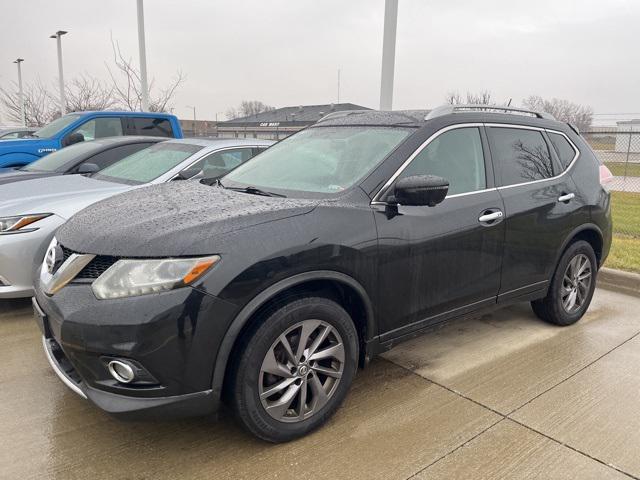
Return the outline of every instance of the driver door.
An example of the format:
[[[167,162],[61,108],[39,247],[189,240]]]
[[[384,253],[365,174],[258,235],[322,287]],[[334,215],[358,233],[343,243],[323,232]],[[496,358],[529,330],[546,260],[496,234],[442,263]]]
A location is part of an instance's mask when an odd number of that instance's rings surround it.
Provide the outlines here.
[[[445,319],[495,303],[499,287],[503,245],[505,232],[503,219],[488,221],[480,219],[489,213],[504,212],[502,199],[494,187],[493,172],[488,156],[487,140],[482,126],[457,125],[442,130],[414,153],[414,158],[401,172],[393,182],[412,175],[434,175],[447,179],[450,184],[448,195],[443,202],[433,207],[400,205],[396,207],[373,205],[379,238],[378,296],[381,342],[408,334]]]

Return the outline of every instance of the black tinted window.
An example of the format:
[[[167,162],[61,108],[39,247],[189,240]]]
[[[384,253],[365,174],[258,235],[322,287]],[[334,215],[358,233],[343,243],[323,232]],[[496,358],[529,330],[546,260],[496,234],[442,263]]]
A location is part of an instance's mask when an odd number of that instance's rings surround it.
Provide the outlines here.
[[[173,137],[173,132],[169,120],[157,118],[128,118],[129,130],[129,134],[134,135],[154,136],[169,137]]]
[[[99,168],[101,170],[128,156],[152,145],[151,143],[138,143],[136,144],[124,145],[112,148],[97,154],[88,159],[83,163],[91,163],[96,164]]]
[[[562,165],[563,170],[567,169],[575,157],[576,152],[567,139],[563,135],[549,132],[548,134],[551,141],[554,147]]]
[[[414,159],[398,178],[399,179],[415,175],[433,175],[441,177],[449,181],[449,195],[481,190],[486,188],[485,166],[481,138],[478,128],[460,128],[443,133],[430,142]]]
[[[492,153],[497,175],[501,180],[500,184],[503,186],[516,184],[549,178],[554,175],[551,158],[548,146],[541,132],[535,130],[508,128],[499,128],[491,127],[490,131],[492,143]]]

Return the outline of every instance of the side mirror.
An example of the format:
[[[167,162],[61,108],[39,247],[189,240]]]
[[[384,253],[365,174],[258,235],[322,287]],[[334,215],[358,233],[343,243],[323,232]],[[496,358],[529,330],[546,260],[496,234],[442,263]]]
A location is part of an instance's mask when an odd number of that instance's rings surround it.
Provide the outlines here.
[[[64,138],[63,142],[63,146],[68,146],[85,141],[83,133],[76,132],[70,134]]]
[[[448,192],[449,186],[449,181],[441,177],[428,175],[418,175],[406,177],[400,180],[395,184],[394,195],[395,201],[402,205],[415,206],[427,206],[432,207],[442,202],[445,198]]]
[[[189,169],[186,169],[180,172],[176,178],[176,180],[187,180],[192,178],[199,174],[202,170],[199,168],[193,168]]]
[[[77,169],[77,173],[80,174],[91,174],[95,173],[99,171],[99,166],[93,163],[82,163]]]

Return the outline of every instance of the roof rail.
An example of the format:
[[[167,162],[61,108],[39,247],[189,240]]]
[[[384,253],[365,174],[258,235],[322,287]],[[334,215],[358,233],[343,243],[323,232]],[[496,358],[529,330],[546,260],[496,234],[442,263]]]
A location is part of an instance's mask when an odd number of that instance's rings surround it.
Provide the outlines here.
[[[372,111],[370,110],[342,110],[329,113],[320,118],[318,121],[319,122],[331,119],[339,118],[348,116],[354,114],[360,114]]]
[[[425,120],[428,120],[449,114],[460,112],[465,112],[482,111],[492,113],[501,113],[523,115],[544,119],[555,120],[555,119],[551,114],[544,112],[539,112],[523,108],[506,106],[469,104],[451,105],[443,105],[432,110],[426,115]]]

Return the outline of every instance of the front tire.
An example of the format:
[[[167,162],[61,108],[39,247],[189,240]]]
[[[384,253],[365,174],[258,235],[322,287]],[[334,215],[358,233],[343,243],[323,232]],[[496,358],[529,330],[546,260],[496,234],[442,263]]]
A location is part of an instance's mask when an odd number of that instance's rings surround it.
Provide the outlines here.
[[[243,426],[258,437],[271,442],[286,442],[305,435],[321,425],[333,415],[347,394],[357,369],[358,349],[358,335],[352,320],[347,312],[337,303],[327,298],[314,296],[295,299],[269,308],[243,339],[245,345],[240,354],[233,379],[231,403]]]
[[[567,326],[575,323],[584,315],[590,304],[595,289],[597,272],[597,260],[592,246],[588,242],[580,240],[570,245],[561,257],[552,280],[547,296],[542,299],[531,302],[534,313],[543,320],[561,326]]]

